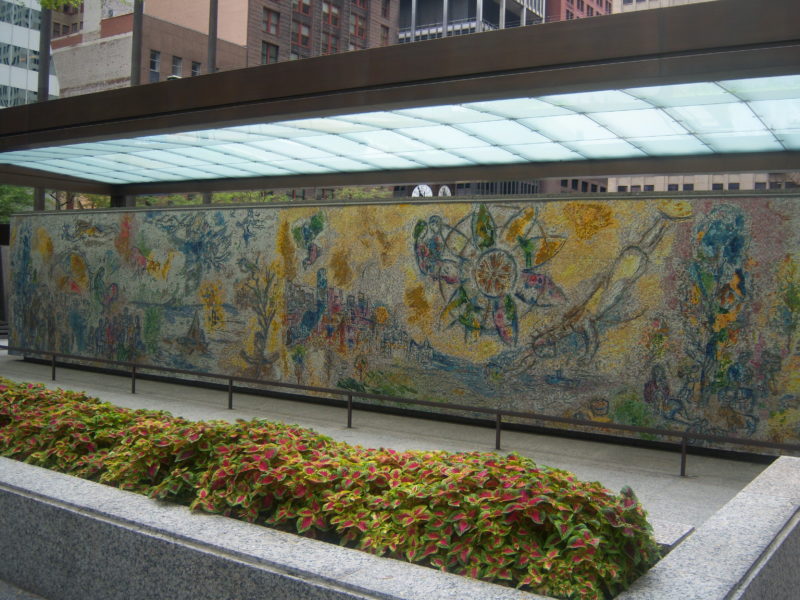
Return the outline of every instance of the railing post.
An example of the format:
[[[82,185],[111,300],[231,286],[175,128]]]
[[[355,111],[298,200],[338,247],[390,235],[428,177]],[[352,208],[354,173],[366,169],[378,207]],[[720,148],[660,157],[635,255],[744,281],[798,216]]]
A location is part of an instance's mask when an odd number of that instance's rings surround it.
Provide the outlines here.
[[[501,447],[501,412],[497,410],[496,417],[496,430],[495,449],[500,451]]]
[[[352,394],[348,394],[347,399],[347,428],[352,428],[352,404],[353,398]]]
[[[229,410],[233,410],[233,378],[229,378],[228,381],[228,408]]]
[[[54,381],[56,380],[56,355],[54,352],[51,356],[51,380]]]
[[[681,438],[681,457],[680,476],[685,478],[686,474],[686,470],[687,448],[687,438],[685,434]]]
[[[131,378],[131,394],[135,394],[136,392],[136,364],[132,365]]]

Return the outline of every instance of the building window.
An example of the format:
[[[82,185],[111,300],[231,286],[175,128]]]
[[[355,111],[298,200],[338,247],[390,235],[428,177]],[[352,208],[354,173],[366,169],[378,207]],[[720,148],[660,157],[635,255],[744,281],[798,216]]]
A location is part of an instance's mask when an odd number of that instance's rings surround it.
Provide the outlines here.
[[[643,190],[646,192],[650,192],[655,191],[654,185],[652,184],[646,184],[643,186]]]
[[[331,2],[324,0],[322,5],[323,17],[323,22],[338,27],[339,25],[340,10],[338,6],[335,5]]]
[[[781,183],[776,181],[773,181],[769,182],[769,189],[773,190],[776,189],[781,189]]]
[[[261,56],[261,64],[272,64],[278,62],[278,58],[279,48],[278,46],[264,41],[262,41]]]
[[[641,192],[642,190],[642,189],[641,185],[631,185],[630,190],[632,192]]]
[[[263,32],[276,36],[279,35],[280,14],[276,11],[265,8],[263,10],[263,17],[262,28]]]
[[[685,191],[694,191],[694,184],[689,183],[685,183],[682,188],[684,192]]]
[[[786,181],[785,184],[785,188],[788,189],[794,189],[798,187],[798,185],[796,182],[792,181]]]
[[[673,184],[668,184],[667,189],[669,191],[678,191],[679,187],[678,184]]]
[[[299,12],[306,15],[310,15],[311,11],[310,0],[295,0],[293,6],[295,11]]]
[[[149,82],[155,82],[159,81],[160,77],[160,51],[152,50],[150,51],[149,66]]]
[[[192,77],[197,76],[201,74],[201,64],[200,62],[192,61],[191,66],[191,75]]]
[[[623,5],[628,5],[633,3],[633,0],[623,0]]]
[[[367,9],[368,1],[369,0],[352,0],[353,4],[358,7],[363,9]]]
[[[763,190],[767,189],[767,185],[766,182],[755,182],[754,187],[755,190]]]
[[[620,185],[618,186],[617,187],[617,192],[627,192],[628,190],[628,186],[624,185]]]
[[[61,35],[61,25],[58,23],[54,23],[53,26],[53,31],[52,36],[57,37]]]
[[[566,19],[569,20],[570,20],[574,19],[574,15],[571,10],[567,10],[566,13]]]
[[[712,183],[712,191],[716,191],[723,190],[723,184],[721,183]]]
[[[588,17],[590,17],[594,16],[594,11],[593,7],[589,6],[587,6],[586,13]]]
[[[333,34],[326,32],[324,32],[322,36],[322,41],[321,54],[334,54],[338,52],[338,37]]]
[[[310,30],[309,26],[293,20],[292,25],[292,42],[302,47],[307,48],[310,46]]]
[[[576,190],[577,192],[579,184],[579,183],[577,179],[572,179],[571,182],[571,189]]]
[[[176,56],[172,56],[172,66],[171,75],[180,77],[182,74],[182,57]]]
[[[351,24],[350,31],[351,35],[362,40],[366,38],[366,18],[358,15],[351,14]]]
[[[584,0],[577,0],[577,9],[582,12],[586,9],[585,8]]]
[[[384,46],[388,46],[389,44],[389,27],[382,25],[381,26],[381,33],[380,31],[381,39],[381,45]]]
[[[582,181],[581,184],[581,191],[584,192],[588,192],[588,182],[584,181]]]
[[[612,7],[611,2],[607,1],[605,3],[605,8],[606,14],[611,14],[612,12]]]
[[[728,190],[739,190],[740,188],[740,184],[738,183],[729,183],[728,186]]]
[[[560,186],[563,188],[568,188],[569,184],[569,180],[565,179],[561,179],[563,180],[560,180]]]
[[[391,10],[391,0],[382,0],[381,11],[381,16],[386,19],[390,18]]]

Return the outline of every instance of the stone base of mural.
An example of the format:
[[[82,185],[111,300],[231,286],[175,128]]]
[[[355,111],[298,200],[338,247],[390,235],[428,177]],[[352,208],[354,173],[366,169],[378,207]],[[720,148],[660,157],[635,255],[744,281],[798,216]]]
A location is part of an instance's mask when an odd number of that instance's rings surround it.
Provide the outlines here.
[[[534,600],[543,597],[464,578],[216,516],[193,514],[183,507],[163,504],[144,497],[6,459],[0,461],[0,579],[50,600],[112,600],[120,598],[187,600],[278,597],[320,599],[459,600]],[[795,599],[800,580],[796,564],[800,541],[800,459],[783,456],[695,532],[684,526],[655,522],[657,539],[674,549],[618,600]]]
[[[775,442],[800,443],[800,215],[796,199],[767,196],[686,200],[596,200],[448,202],[425,204],[168,209],[17,216],[12,226],[11,344],[20,347],[360,392],[588,420]]]

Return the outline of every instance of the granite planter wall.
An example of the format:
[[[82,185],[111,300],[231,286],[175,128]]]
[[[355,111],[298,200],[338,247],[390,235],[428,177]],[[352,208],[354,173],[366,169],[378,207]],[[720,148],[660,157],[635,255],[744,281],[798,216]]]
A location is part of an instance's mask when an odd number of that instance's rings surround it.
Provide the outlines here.
[[[422,399],[562,416],[790,443],[800,441],[800,255],[800,218],[793,198],[767,197],[691,200],[596,200],[448,202],[335,206],[264,206],[256,208],[203,208],[26,215],[14,218],[12,237],[11,343],[22,347]]]
[[[185,507],[163,504],[138,495],[6,459],[0,460],[0,579],[50,600],[112,600],[134,596],[142,600],[180,600],[280,598],[415,600],[475,599],[488,600],[535,600],[542,597],[332,545],[217,516],[190,513]],[[754,599],[792,600],[800,583],[796,562],[800,541],[800,458],[781,457],[724,507],[674,549],[618,600],[701,600]],[[687,531],[669,524],[655,524],[658,539],[680,540]]]

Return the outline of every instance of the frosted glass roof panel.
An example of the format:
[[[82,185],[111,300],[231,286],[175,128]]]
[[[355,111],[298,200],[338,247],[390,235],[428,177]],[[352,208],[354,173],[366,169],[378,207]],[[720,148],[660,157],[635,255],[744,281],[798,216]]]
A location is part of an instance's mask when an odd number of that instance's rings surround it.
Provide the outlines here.
[[[403,115],[435,122],[452,124],[459,123],[474,123],[501,120],[503,117],[490,111],[485,112],[459,105],[450,105],[446,106],[429,107],[414,109],[406,109],[395,111],[399,114]]]
[[[766,130],[764,125],[746,104],[730,103],[699,106],[688,106],[676,107],[668,109],[670,115],[681,122],[686,128],[695,133],[723,133],[746,132],[760,132]]]
[[[371,147],[388,153],[405,152],[418,150],[423,151],[431,147],[418,141],[392,131],[374,131],[368,132],[352,134],[348,136],[351,139],[358,141]]]
[[[800,129],[793,131],[782,131],[777,133],[778,138],[786,148],[788,150],[800,150]]]
[[[791,99],[796,97],[796,91],[800,83],[800,75],[790,75],[777,77],[745,79],[720,82],[723,88],[733,93],[739,98],[746,101]]]
[[[588,116],[580,114],[525,119],[521,122],[554,141],[572,141],[598,139],[611,139],[616,137],[614,134],[594,121]]]
[[[433,147],[440,148],[448,148],[452,149],[461,148],[488,147],[488,143],[450,126],[431,126],[397,130],[398,134],[414,138]]]
[[[711,104],[736,102],[738,98],[716,83],[712,82],[633,88],[628,90],[630,94],[643,100],[654,106],[660,107],[681,106],[694,106]]]
[[[527,161],[524,157],[520,156],[502,148],[491,147],[489,148],[467,148],[454,150],[455,153],[475,163],[486,164],[510,164]]]
[[[544,96],[542,100],[573,111],[584,113],[596,112],[641,109],[650,107],[649,103],[620,90],[606,90],[608,91],[589,92],[577,94],[567,94]]]
[[[686,155],[699,155],[713,153],[712,149],[708,147],[705,143],[694,136],[688,135],[668,136],[660,136],[637,138],[630,138],[629,141],[636,146],[649,155],[677,156]]]
[[[572,111],[557,106],[548,102],[532,98],[520,98],[516,99],[497,100],[485,102],[480,102],[468,103],[463,105],[478,110],[489,111],[494,114],[511,119],[515,119],[572,114]]]
[[[563,145],[555,143],[544,143],[540,144],[535,144],[515,145],[509,146],[509,150],[516,154],[524,157],[533,162],[544,162],[574,160],[582,160],[584,157]]]
[[[368,125],[376,129],[396,129],[431,125],[431,121],[426,120],[404,115],[399,112],[372,112],[356,115],[352,115],[337,117],[341,120],[364,125]]]
[[[749,104],[755,113],[768,128],[776,130],[795,129],[800,129],[800,99],[784,99],[773,101],[756,101]]]
[[[782,144],[772,135],[768,133],[756,133],[746,136],[741,136],[736,134],[724,133],[718,134],[708,134],[703,136],[703,140],[707,143],[712,150],[720,153],[739,152],[756,152],[779,151],[783,150]]]
[[[640,156],[645,156],[644,152],[626,141],[617,139],[609,140],[596,140],[578,141],[565,143],[565,145],[578,152],[586,158],[624,158]]]
[[[593,114],[593,119],[607,128],[620,137],[627,138],[635,136],[666,136],[686,134],[685,128],[678,123],[663,111],[655,109],[645,109],[641,110],[631,110],[608,112],[604,112]]]
[[[518,122],[513,120],[498,121],[479,123],[463,124],[459,125],[459,128],[494,144],[501,145],[539,143],[549,142],[548,138]]]
[[[418,162],[427,167],[445,167],[464,166],[477,164],[475,162],[457,155],[439,150],[428,150],[430,151],[407,153],[400,153],[399,156]]]
[[[447,105],[348,114],[93,142],[0,153],[1,163],[116,184],[334,173],[364,172],[549,162],[782,151],[800,151],[800,75],[658,86],[494,100]]]

